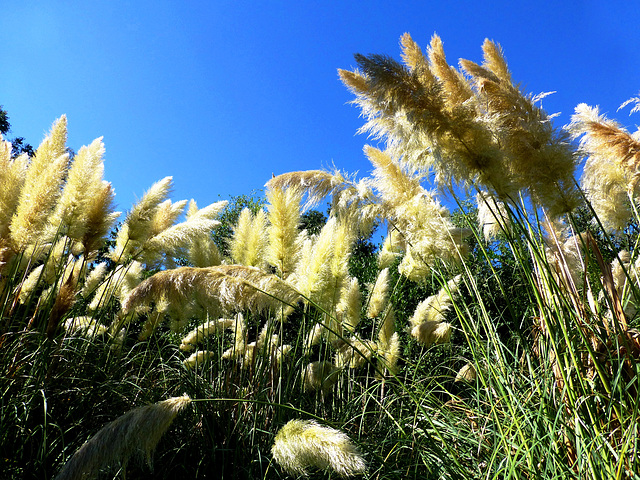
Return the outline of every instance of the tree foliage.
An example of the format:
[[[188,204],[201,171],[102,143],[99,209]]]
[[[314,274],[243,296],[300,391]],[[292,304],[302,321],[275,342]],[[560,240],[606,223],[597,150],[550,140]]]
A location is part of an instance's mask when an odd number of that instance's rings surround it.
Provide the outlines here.
[[[222,224],[212,233],[212,237],[220,252],[224,255],[229,255],[229,240],[233,234],[234,228],[243,209],[247,208],[254,214],[266,205],[266,201],[263,196],[258,195],[256,191],[249,194],[243,194],[231,197],[227,206],[219,215],[218,219]]]
[[[10,140],[12,144],[12,156],[15,157],[23,153],[33,156],[35,152],[32,146],[26,142],[26,140],[22,137],[16,137]],[[5,136],[11,131],[11,127],[8,114],[4,108],[0,104],[0,134]]]

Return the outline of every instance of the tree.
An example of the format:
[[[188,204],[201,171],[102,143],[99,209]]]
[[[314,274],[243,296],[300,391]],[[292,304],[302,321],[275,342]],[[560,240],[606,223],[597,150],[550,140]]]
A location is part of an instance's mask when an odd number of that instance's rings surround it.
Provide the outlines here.
[[[32,146],[26,142],[23,137],[16,137],[9,140],[12,144],[12,157],[15,157],[23,153],[27,153],[29,156],[33,156],[35,152]],[[11,127],[8,114],[4,108],[4,107],[0,105],[0,134],[5,136],[11,131]]]
[[[10,125],[8,115],[6,111],[4,110],[2,106],[0,106],[0,132],[2,135],[6,135],[10,129]]]
[[[327,217],[321,212],[317,210],[310,210],[301,215],[300,219],[301,223],[300,228],[302,230],[306,230],[310,235],[314,235],[320,232],[320,231],[327,221]]]
[[[254,191],[247,195],[243,194],[236,196],[231,196],[228,204],[225,209],[221,212],[218,219],[222,223],[212,232],[213,239],[221,254],[224,256],[229,256],[229,240],[233,233],[233,229],[236,224],[241,212],[245,208],[249,208],[253,214],[264,207],[266,204],[266,200]]]

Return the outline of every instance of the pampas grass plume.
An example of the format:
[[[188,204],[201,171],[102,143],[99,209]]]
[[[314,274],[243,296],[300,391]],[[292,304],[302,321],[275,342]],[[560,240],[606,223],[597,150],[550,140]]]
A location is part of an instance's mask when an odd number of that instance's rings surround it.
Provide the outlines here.
[[[324,469],[330,468],[343,477],[352,476],[362,474],[366,471],[366,464],[361,455],[346,434],[332,428],[321,426],[316,421],[291,420],[277,433],[272,450],[273,457],[280,466],[290,474],[306,474],[309,467]]]
[[[424,322],[411,328],[411,335],[419,342],[426,346],[433,344],[443,344],[449,342],[451,335],[451,326],[448,322],[428,321]]]
[[[195,352],[182,362],[184,366],[190,369],[195,369],[198,365],[202,365],[214,357],[214,353],[206,350],[202,351],[199,350]]]
[[[213,334],[220,333],[225,329],[234,326],[236,321],[237,320],[221,318],[219,319],[209,321],[199,326],[188,333],[181,341],[180,350],[185,351],[193,350],[198,343],[201,342]]]
[[[367,310],[367,317],[372,318],[379,317],[387,305],[389,293],[389,281],[390,277],[388,268],[383,268],[379,273],[372,291]]]
[[[150,405],[136,408],[126,413],[105,426],[80,448],[71,458],[55,478],[55,480],[71,480],[91,478],[97,476],[102,469],[119,464],[125,465],[132,456],[143,454],[150,465],[152,454],[158,442],[180,411],[191,402],[191,398],[186,395],[175,397]]]
[[[455,378],[454,382],[465,382],[469,383],[474,381],[477,377],[477,373],[475,368],[473,364],[468,363],[462,367],[457,374]]]
[[[321,391],[323,396],[327,395],[332,389],[335,383],[337,382],[340,369],[328,361],[316,361],[308,364],[303,372],[303,376],[304,390],[310,392],[317,391]]]

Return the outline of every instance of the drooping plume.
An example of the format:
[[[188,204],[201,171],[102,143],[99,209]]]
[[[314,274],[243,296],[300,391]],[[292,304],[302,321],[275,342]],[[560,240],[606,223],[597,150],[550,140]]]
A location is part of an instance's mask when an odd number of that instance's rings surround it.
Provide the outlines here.
[[[180,411],[186,407],[192,401],[186,394],[184,396],[171,398],[152,405],[137,408],[126,413],[101,429],[78,450],[65,465],[55,478],[59,480],[78,480],[95,477],[104,469],[122,465],[124,469],[131,456],[143,456],[150,466],[151,456],[161,438]]]
[[[640,163],[640,129],[634,134],[630,134],[617,123],[600,115],[597,107],[590,107],[585,104],[580,104],[576,108],[568,129],[575,138],[580,138],[580,147],[583,155],[587,158],[581,180],[582,188],[603,225],[608,229],[621,230],[627,226],[633,213],[629,196],[637,196],[639,192],[638,183]]]
[[[176,269],[159,272],[144,281],[130,293],[123,303],[123,311],[126,313],[162,300],[168,302],[175,314],[180,315],[180,311],[196,305],[204,314],[208,313],[214,315],[220,311],[233,312],[247,310],[257,312],[270,309],[275,312],[280,308],[295,304],[300,298],[299,293],[290,285],[274,275],[265,273],[256,268],[234,265],[222,265],[208,268],[183,267]],[[190,309],[191,314],[197,313]]]
[[[308,468],[331,469],[341,476],[345,477],[366,473],[366,463],[357,449],[351,442],[347,435],[337,430],[319,425],[316,421],[291,420],[277,433],[272,450],[275,461],[291,475],[306,475]]]

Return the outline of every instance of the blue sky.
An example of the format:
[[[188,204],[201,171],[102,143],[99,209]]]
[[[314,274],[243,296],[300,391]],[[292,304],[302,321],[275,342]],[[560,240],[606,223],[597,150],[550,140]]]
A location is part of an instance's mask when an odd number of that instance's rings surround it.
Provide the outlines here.
[[[337,78],[337,69],[354,67],[353,53],[384,53],[399,58],[399,37],[406,31],[425,48],[434,32],[441,36],[450,65],[461,57],[480,62],[482,41],[489,37],[502,45],[514,77],[529,93],[558,92],[543,101],[547,112],[561,112],[557,125],[566,124],[577,103],[593,104],[635,131],[640,115],[628,116],[628,110],[616,113],[619,104],[640,92],[640,2],[634,1],[499,2],[467,1],[268,2],[147,0],[123,1],[6,0],[0,18],[0,103],[9,112],[12,133],[37,146],[54,120],[62,114],[69,116],[69,146],[76,150],[102,135],[106,146],[105,178],[115,186],[118,208],[126,212],[151,184],[168,175],[174,176],[174,200],[194,198],[202,205],[261,188],[273,174],[332,166],[366,175],[370,168],[361,150],[368,140],[355,132],[362,123],[357,108],[346,103],[353,98]]]

